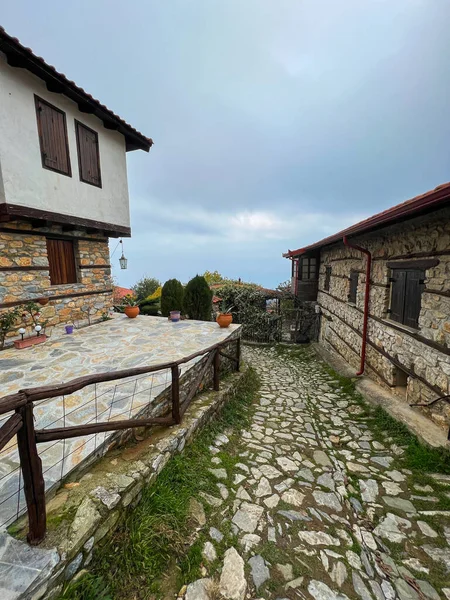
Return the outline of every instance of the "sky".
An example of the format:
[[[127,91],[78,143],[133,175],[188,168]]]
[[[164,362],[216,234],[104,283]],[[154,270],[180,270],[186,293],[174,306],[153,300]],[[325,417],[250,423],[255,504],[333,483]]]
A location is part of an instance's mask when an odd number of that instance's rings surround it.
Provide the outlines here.
[[[450,67],[450,0],[129,0],[73,0],[64,3],[47,0],[0,0],[0,20],[5,29],[154,141],[150,154],[138,150],[127,155],[133,238],[123,240],[129,269],[119,270],[120,248],[113,253],[113,273],[119,286],[130,286],[145,275],[164,281],[175,276],[184,282],[206,270],[218,270],[224,275],[273,287],[290,277],[290,265],[281,253],[312,243],[355,222],[450,180]]]

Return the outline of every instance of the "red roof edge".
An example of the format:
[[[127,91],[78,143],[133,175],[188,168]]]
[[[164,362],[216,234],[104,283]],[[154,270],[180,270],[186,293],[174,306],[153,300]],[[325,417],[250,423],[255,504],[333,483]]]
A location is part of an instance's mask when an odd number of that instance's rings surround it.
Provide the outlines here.
[[[25,47],[17,38],[10,36],[0,25],[0,51],[4,53],[10,66],[24,68],[46,82],[47,89],[52,92],[63,94],[78,104],[79,108],[82,112],[90,113],[102,120],[106,128],[117,130],[125,137],[127,151],[141,149],[148,152],[153,144],[152,139],[145,136],[83,89],[67,78],[64,74],[59,72],[42,58],[33,53],[32,49]]]
[[[343,236],[348,236],[361,234],[393,224],[403,219],[411,218],[432,210],[436,210],[450,201],[450,182],[438,186],[432,190],[408,200],[382,212],[378,213],[339,232],[312,244],[311,245],[284,253],[282,257],[289,258],[303,254],[309,251],[319,249],[338,241],[342,240]]]

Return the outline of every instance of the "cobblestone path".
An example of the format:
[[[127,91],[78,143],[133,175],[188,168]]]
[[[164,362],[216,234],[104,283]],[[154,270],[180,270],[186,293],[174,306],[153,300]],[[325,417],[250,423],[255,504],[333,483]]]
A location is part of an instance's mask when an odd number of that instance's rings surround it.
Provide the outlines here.
[[[402,467],[403,450],[387,436],[372,432],[367,424],[366,411],[357,397],[344,389],[307,350],[301,359],[287,351],[280,354],[274,349],[253,348],[245,350],[246,358],[255,368],[261,379],[260,399],[252,411],[252,424],[234,443],[225,435],[218,436],[212,448],[212,472],[217,478],[217,496],[203,495],[204,502],[212,507],[216,527],[205,526],[210,538],[204,545],[205,578],[187,586],[186,600],[202,600],[222,597],[235,600],[247,598],[338,600],[352,599],[371,600],[426,600],[450,599],[450,513],[448,499],[450,495],[450,477],[442,475],[429,479],[433,483],[420,484],[412,472]],[[230,546],[218,561],[217,554],[225,528],[237,537],[236,549]],[[228,451],[236,459],[226,464],[219,456]]]

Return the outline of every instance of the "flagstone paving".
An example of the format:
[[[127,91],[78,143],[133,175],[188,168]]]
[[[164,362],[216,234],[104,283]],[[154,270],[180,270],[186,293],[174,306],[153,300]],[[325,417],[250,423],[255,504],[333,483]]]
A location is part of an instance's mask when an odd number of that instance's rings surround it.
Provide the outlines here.
[[[292,357],[289,352],[278,353],[275,349],[253,348],[245,350],[246,359],[254,366],[261,379],[260,397],[257,406],[252,408],[251,426],[240,434],[237,444],[231,433],[219,436],[211,447],[212,457],[211,471],[217,478],[217,496],[202,495],[210,512],[204,530],[209,533],[203,549],[204,578],[190,584],[184,592],[187,600],[225,598],[232,600],[254,599],[375,600],[450,600],[450,511],[442,508],[441,497],[450,497],[450,476],[435,476],[433,485],[411,484],[411,472],[401,466],[404,449],[386,435],[381,439],[370,430],[359,399],[343,389],[318,360],[306,352],[304,360]],[[237,542],[217,561],[217,555],[230,529]],[[234,463],[223,459],[224,451],[235,457]]]

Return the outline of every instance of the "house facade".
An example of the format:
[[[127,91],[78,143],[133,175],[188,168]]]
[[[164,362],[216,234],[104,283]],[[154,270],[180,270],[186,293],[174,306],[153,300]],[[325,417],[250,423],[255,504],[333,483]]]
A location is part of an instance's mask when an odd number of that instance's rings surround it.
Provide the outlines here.
[[[131,236],[126,161],[126,152],[138,149],[149,151],[153,141],[137,131],[106,107],[0,28],[0,314],[27,301],[43,301],[42,318],[51,326],[77,321],[92,322],[101,318],[112,306],[112,285],[108,241],[110,237]]]
[[[364,373],[392,390],[410,404],[417,405],[437,423],[446,427],[450,422],[450,405],[444,397],[449,394],[450,376],[450,184],[446,184],[368,219],[317,243],[285,254],[292,262],[293,288],[299,301],[316,302],[320,316],[319,342],[337,354],[353,367],[356,373]]]

